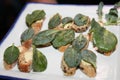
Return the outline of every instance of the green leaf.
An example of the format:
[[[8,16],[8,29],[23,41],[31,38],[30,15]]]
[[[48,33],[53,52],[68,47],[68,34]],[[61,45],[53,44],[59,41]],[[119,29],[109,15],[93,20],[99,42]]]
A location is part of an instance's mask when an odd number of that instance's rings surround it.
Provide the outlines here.
[[[40,32],[34,36],[32,42],[33,44],[38,46],[39,45],[46,45],[46,44],[51,42],[54,38],[56,34],[59,30],[49,29],[51,30],[45,30]]]
[[[118,12],[116,8],[111,8],[108,14],[105,15],[105,19],[106,19],[108,25],[115,24],[117,24],[118,18]]]
[[[73,48],[78,51],[82,50],[87,44],[88,41],[87,40],[81,33],[72,43]]]
[[[4,61],[8,64],[12,64],[17,61],[19,54],[19,50],[15,45],[14,47],[14,43],[11,47],[10,45],[8,48],[7,47],[4,53]]]
[[[44,10],[36,10],[31,13],[33,14],[27,14],[26,19],[26,25],[27,23],[28,27],[31,27],[32,23],[36,22],[37,20],[41,20],[45,18],[46,12],[45,14]]]
[[[120,1],[119,1],[114,4],[114,8],[119,8],[120,6]]]
[[[104,4],[103,2],[100,2],[98,6],[97,12],[99,19],[99,21],[102,21],[103,11],[102,12]]]
[[[67,65],[72,68],[75,67],[76,67],[80,64],[81,58],[80,54],[73,48],[71,47],[69,47],[65,50],[64,55],[64,59]]]
[[[62,30],[57,33],[53,41],[52,42],[52,43],[55,48],[60,48],[58,47],[64,46],[70,43],[74,40],[75,34],[75,32],[74,31],[70,29],[65,29],[67,30]]]
[[[91,32],[95,32],[96,31],[100,29],[98,28],[101,28],[100,24],[97,23],[94,18],[93,18],[91,22],[91,27],[89,31],[91,34]]]
[[[74,20],[70,17],[66,17],[62,19],[62,24],[64,25],[68,23],[70,23]]]
[[[109,52],[113,51],[116,47],[118,41],[116,36],[111,32],[107,30],[103,27],[98,24],[100,23],[97,23],[93,18],[91,25],[91,30],[89,31],[93,32],[92,35],[92,39],[93,45],[97,47],[98,49],[98,51],[103,52]]]
[[[93,44],[97,47],[100,52],[109,52],[114,51],[115,47],[116,49],[117,42],[117,38],[113,33],[109,31],[104,29],[105,28],[102,28],[98,31],[100,32],[94,32],[93,35]]]
[[[34,30],[31,28],[29,28],[27,29],[23,32],[21,36],[21,40],[22,42],[26,41],[30,39],[34,36]]]
[[[79,13],[80,14],[77,14],[74,18],[74,23],[78,26],[82,26],[86,24],[87,24],[88,18],[88,17]]]
[[[56,28],[61,22],[61,17],[59,13],[56,14],[52,17],[48,23],[48,28],[51,29]]]
[[[96,62],[97,58],[96,60],[97,57],[95,53],[90,50],[83,50],[79,53],[81,53],[81,60],[83,60],[88,63],[91,64],[96,68]]]
[[[33,51],[33,56],[32,67],[34,72],[41,72],[46,70],[47,66],[47,60],[45,56],[42,52],[38,51],[34,46]]]

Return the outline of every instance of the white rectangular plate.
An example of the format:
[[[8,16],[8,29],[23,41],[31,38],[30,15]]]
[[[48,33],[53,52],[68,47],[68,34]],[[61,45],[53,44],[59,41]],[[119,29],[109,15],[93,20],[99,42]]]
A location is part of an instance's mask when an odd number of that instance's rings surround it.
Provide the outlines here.
[[[119,26],[107,26],[105,27],[116,35],[118,39],[118,43],[117,48],[113,53],[111,56],[105,56],[96,52],[93,48],[93,46],[90,42],[89,49],[90,49],[96,53],[97,57],[97,76],[94,78],[89,78],[78,69],[76,72],[77,73],[73,76],[69,77],[64,76],[60,66],[63,53],[59,52],[59,51],[54,49],[52,46],[44,48],[39,48],[40,51],[47,57],[48,61],[48,65],[47,69],[43,72],[36,72],[24,73],[19,71],[17,67],[17,66],[11,70],[8,71],[4,69],[3,64],[3,56],[5,49],[13,43],[17,46],[20,46],[20,37],[22,33],[27,27],[25,22],[25,18],[28,13],[33,13],[31,12],[35,10],[39,10],[43,9],[46,13],[46,18],[43,24],[42,30],[48,29],[48,22],[50,18],[51,17],[55,14],[58,13],[62,15],[62,17],[70,17],[74,18],[75,15],[79,13],[89,16],[91,19],[94,18],[97,20],[98,18],[96,12],[96,11],[98,7],[97,5],[92,6],[86,5],[60,5],[46,4],[32,3],[28,3],[23,10],[12,28],[6,37],[3,41],[0,46],[0,75],[13,77],[29,79],[46,80],[119,80],[120,78],[120,57],[119,59],[120,53],[119,35],[120,33]],[[113,7],[114,6],[104,6],[104,14],[109,12],[109,9]],[[84,34],[86,34],[85,32]]]

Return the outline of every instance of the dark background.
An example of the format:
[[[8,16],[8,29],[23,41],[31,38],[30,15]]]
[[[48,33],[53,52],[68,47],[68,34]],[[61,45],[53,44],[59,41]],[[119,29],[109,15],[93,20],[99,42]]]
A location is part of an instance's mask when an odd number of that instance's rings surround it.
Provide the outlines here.
[[[11,26],[14,22],[19,13],[26,3],[30,1],[22,0],[0,0],[0,43],[2,39],[5,35],[8,30],[9,30]],[[61,0],[57,0],[58,4],[74,4],[78,5],[82,4],[89,5],[98,5],[101,0]],[[104,4],[109,5],[113,4],[119,1],[120,0],[102,0],[104,3]]]
[[[105,4],[109,4],[107,5],[112,4],[113,4],[119,1],[120,1],[120,0],[56,0],[59,2],[57,3],[64,4],[91,4],[89,5],[97,4],[101,1],[105,2],[103,3]]]

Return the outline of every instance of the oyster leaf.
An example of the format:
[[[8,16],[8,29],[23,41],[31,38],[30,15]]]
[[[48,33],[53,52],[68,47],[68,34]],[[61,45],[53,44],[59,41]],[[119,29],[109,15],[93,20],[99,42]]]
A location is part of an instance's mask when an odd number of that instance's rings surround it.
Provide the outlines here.
[[[45,30],[40,32],[33,37],[32,45],[33,44],[37,46],[40,45],[46,45],[46,44],[51,42],[54,38],[57,32],[59,32],[59,30],[51,29],[49,30]]]
[[[86,50],[88,49],[84,50],[83,50],[80,52],[81,56],[81,60],[83,60],[88,63],[93,65],[95,69],[96,67],[96,59],[97,57],[95,53],[90,50]]]
[[[67,65],[72,68],[75,67],[76,67],[80,64],[81,58],[80,54],[73,48],[72,47],[68,47],[64,53],[64,59]]]
[[[22,34],[21,37],[21,42],[27,41],[27,40],[31,39],[34,35],[34,30],[31,28],[26,29]]]
[[[64,25],[68,23],[70,23],[74,20],[70,17],[66,17],[62,19],[62,24]]]
[[[17,60],[19,56],[19,49],[13,44],[14,45],[10,46],[7,48],[6,49],[4,53],[4,61],[8,64],[12,64],[17,61]]]
[[[120,6],[120,1],[119,1],[114,4],[114,8],[119,8]]]
[[[91,22],[91,27],[89,31],[91,34],[91,32],[95,32],[96,30],[96,33],[99,29],[100,28],[101,28],[100,24],[97,23],[94,18],[93,18]]]
[[[75,25],[79,26],[83,26],[83,25],[87,24],[88,18],[88,17],[79,13],[80,14],[78,14],[74,17],[74,21]]]
[[[73,48],[78,51],[82,50],[87,44],[87,40],[81,33],[72,43]]]
[[[102,21],[103,11],[102,12],[104,4],[103,2],[100,2],[98,6],[97,12],[99,19],[99,21]]]
[[[31,13],[33,14],[27,14],[26,19],[26,25],[27,23],[28,27],[31,27],[32,23],[36,22],[37,20],[41,20],[45,18],[46,12],[45,14],[44,10],[36,10]]]
[[[53,41],[52,40],[52,45],[56,48],[58,48],[62,46],[64,46],[70,43],[74,40],[75,34],[74,30],[68,29],[64,30],[62,30],[57,33]]]
[[[43,53],[39,51],[34,47],[33,50],[33,56],[32,67],[34,72],[41,72],[46,70],[47,66],[47,59]]]
[[[97,47],[100,52],[109,52],[114,51],[115,47],[116,49],[117,40],[116,36],[112,33],[109,31],[104,29],[104,28],[100,28],[102,29],[98,31],[100,32],[98,32],[93,33],[93,44]],[[102,30],[104,32],[101,33]]]
[[[51,29],[56,28],[61,22],[61,17],[59,13],[55,14],[49,21],[48,24],[48,28]]]
[[[114,51],[114,50],[116,47],[118,40],[117,42],[117,37],[114,35],[115,34],[107,30],[103,27],[102,27],[93,19],[92,23],[91,24],[91,30],[89,30],[93,32],[92,35],[92,39],[93,45],[97,47],[98,49],[98,51],[103,52],[109,52]]]
[[[116,8],[111,8],[108,14],[105,15],[105,18],[107,22],[106,24],[109,25],[117,24],[118,18],[118,12]]]

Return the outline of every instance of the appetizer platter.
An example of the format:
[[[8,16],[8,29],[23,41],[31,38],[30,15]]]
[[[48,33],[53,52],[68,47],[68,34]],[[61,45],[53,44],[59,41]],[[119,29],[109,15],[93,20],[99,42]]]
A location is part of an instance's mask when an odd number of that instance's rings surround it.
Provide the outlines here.
[[[56,5],[50,4],[32,3],[28,3],[22,11],[18,18],[7,34],[3,40],[0,44],[0,76],[8,76],[12,78],[29,79],[43,79],[48,80],[52,79],[59,80],[100,80],[98,79],[107,80],[118,80],[120,77],[120,66],[119,59],[120,45],[119,41],[120,39],[120,12],[119,8],[120,6],[120,2],[113,5],[105,5],[102,1],[97,5]]]

